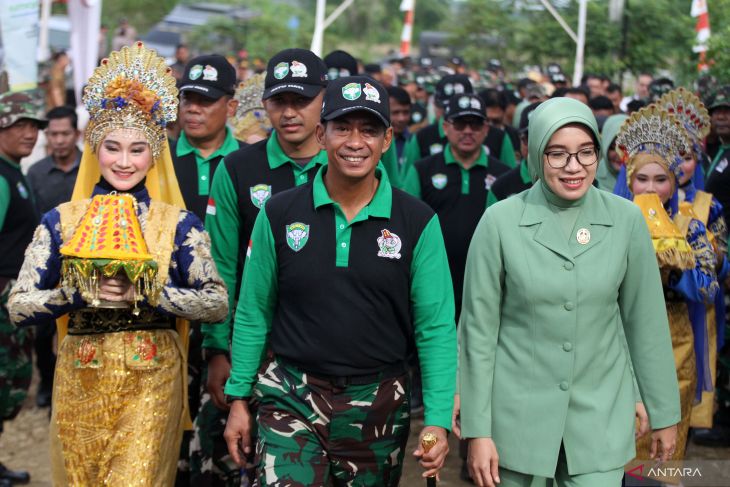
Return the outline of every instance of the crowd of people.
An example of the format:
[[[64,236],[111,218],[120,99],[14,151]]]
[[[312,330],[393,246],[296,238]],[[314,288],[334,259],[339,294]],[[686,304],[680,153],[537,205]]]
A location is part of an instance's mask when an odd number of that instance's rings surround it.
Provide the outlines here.
[[[0,94],[0,423],[12,420],[24,403],[32,375],[32,354],[41,378],[35,404],[50,408],[53,485],[394,486],[400,482],[412,416],[424,415],[416,456],[426,477],[437,476],[447,457],[449,431],[461,439],[462,478],[481,486],[618,486],[631,460],[683,460],[688,440],[715,447],[730,445],[728,371],[723,366],[728,255],[726,223],[730,210],[730,84],[676,89],[671,80],[640,72],[631,97],[607,77],[590,73],[575,87],[557,64],[512,83],[497,60],[478,72],[456,57],[439,67],[431,58],[365,65],[341,49],[320,58],[308,49],[284,48],[263,65],[212,53],[191,57],[187,46],[179,45],[172,66],[138,41],[130,26],[120,26],[119,41],[89,79],[82,101],[89,121],[83,128],[53,77],[47,96],[26,92]],[[0,466],[0,486],[27,482],[31,474]],[[44,129],[48,156],[22,168]],[[682,480],[671,476],[654,479],[672,484]]]

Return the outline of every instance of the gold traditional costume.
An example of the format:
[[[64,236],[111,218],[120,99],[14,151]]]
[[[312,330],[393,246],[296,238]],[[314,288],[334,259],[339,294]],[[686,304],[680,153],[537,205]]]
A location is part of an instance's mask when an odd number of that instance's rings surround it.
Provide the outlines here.
[[[719,270],[727,253],[727,229],[720,206],[710,193],[696,189],[693,181],[689,181],[686,186],[681,187],[679,195],[679,214],[702,221],[707,231],[707,237],[715,253]],[[683,88],[678,88],[662,96],[657,103],[678,119],[682,123],[692,142],[695,158],[698,165],[702,158],[702,143],[710,131],[710,116],[705,106],[697,96]],[[714,385],[716,381],[717,341],[718,317],[715,304],[707,306],[706,317],[707,353],[707,365],[708,371],[705,375],[705,380],[709,382],[709,387],[703,387],[700,403],[693,406],[691,420],[691,427],[704,428],[711,428],[713,424],[713,413],[715,396]],[[723,300],[725,296],[721,293],[718,299]],[[719,326],[725,326],[723,318]],[[724,307],[720,306],[720,312],[724,312]]]
[[[184,209],[165,135],[165,125],[177,117],[177,90],[164,60],[139,43],[115,52],[96,69],[85,91],[84,102],[91,118],[85,135],[86,143],[72,200],[47,213],[35,233],[9,304],[12,321],[22,325],[49,318],[59,318],[59,350],[54,383],[51,429],[53,485],[125,485],[154,486],[173,485],[183,428],[188,424],[186,382],[187,320],[221,321],[227,315],[227,293],[210,254],[210,240],[199,219]],[[133,129],[145,134],[155,161],[146,176],[144,187],[133,188],[130,193],[118,194],[101,183],[97,149],[108,133],[116,129]],[[123,272],[136,287],[132,305],[118,307],[98,300],[99,279]]]
[[[656,194],[635,195],[634,202],[641,208],[651,234],[662,276],[680,394],[681,410],[681,421],[678,425],[677,446],[672,460],[681,460],[684,456],[692,407],[695,398],[697,375],[695,357],[693,329],[688,306],[698,300],[701,306],[717,290],[717,284],[714,272],[714,260],[702,224],[692,217],[680,214],[676,207],[677,189],[683,155],[691,150],[691,143],[684,128],[675,116],[656,105],[651,105],[635,113],[625,121],[616,139],[616,147],[626,164],[627,180],[630,189],[636,172],[642,167],[651,163],[657,163],[666,171],[672,183],[673,196],[667,204],[668,210]],[[650,434],[637,441],[637,460],[649,460]],[[666,478],[661,480],[673,482],[677,479]]]

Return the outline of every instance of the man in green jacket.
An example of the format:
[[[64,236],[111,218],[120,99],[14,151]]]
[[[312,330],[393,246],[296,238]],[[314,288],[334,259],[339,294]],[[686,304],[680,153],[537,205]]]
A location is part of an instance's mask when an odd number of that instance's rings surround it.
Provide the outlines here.
[[[247,404],[255,397],[258,401],[258,477],[261,485],[342,485],[398,486],[409,427],[409,402],[408,359],[416,350],[421,360],[425,411],[423,435],[431,432],[439,440],[427,454],[420,447],[414,452],[425,469],[424,476],[437,474],[448,452],[446,433],[451,426],[456,358],[453,298],[449,270],[438,218],[425,204],[391,186],[386,172],[377,163],[392,141],[386,89],[369,77],[342,77],[328,85],[316,137],[328,156],[328,165],[319,170],[312,185],[296,188],[272,198],[257,218],[247,253],[248,259],[235,322],[232,351],[233,367],[225,391],[232,405],[225,434],[231,456],[237,461],[252,449],[250,433],[253,419]],[[262,366],[266,350],[270,350],[274,359]]]

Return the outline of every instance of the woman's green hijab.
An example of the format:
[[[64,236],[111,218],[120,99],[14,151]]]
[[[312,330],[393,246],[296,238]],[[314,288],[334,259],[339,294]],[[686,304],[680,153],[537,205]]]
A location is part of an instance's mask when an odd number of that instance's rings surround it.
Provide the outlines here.
[[[529,135],[528,148],[528,168],[533,182],[543,178],[544,173],[543,164],[543,153],[552,135],[559,129],[566,125],[576,123],[584,125],[590,129],[600,146],[600,136],[596,120],[590,108],[581,102],[571,98],[560,97],[551,99],[541,104],[533,111],[529,120],[528,131]]]
[[[623,123],[628,117],[626,114],[616,114],[607,118],[603,126],[601,134],[601,157],[596,175],[600,189],[610,192],[613,192],[616,182],[618,171],[614,170],[609,161],[608,156],[608,151],[610,146],[618,134]]]

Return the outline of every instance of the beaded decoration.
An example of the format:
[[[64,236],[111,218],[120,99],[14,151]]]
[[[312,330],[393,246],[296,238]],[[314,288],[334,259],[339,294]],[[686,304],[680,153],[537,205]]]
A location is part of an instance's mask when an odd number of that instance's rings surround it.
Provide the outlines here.
[[[100,306],[99,287],[101,277],[113,277],[122,271],[133,284],[135,309],[137,312],[136,304],[144,295],[153,302],[159,289],[156,279],[157,265],[148,251],[136,213],[137,202],[132,195],[112,193],[94,197],[70,240],[61,247],[60,252],[64,257],[62,267],[62,274],[67,285],[78,288],[84,298],[94,306]]]
[[[163,58],[157,55],[155,51],[145,47],[141,41],[130,47],[126,46],[119,51],[112,52],[94,71],[84,91],[83,102],[90,115],[90,119],[86,132],[86,139],[94,151],[109,132],[119,128],[130,128],[142,131],[149,142],[154,159],[160,155],[166,136],[166,126],[177,118],[178,92],[170,69]]]
[[[699,153],[701,150],[701,145],[704,138],[710,133],[710,116],[708,111],[700,99],[694,94],[683,88],[678,88],[662,96],[657,102],[657,104],[676,117],[683,125],[692,141],[695,152]]]
[[[656,104],[652,104],[632,114],[622,125],[615,142],[618,153],[626,165],[627,173],[627,181],[629,185],[636,166],[630,162],[639,154],[649,154],[658,156],[658,161],[679,178],[680,166],[684,155],[692,150],[692,145],[685,129],[677,118]]]
[[[263,137],[268,137],[272,129],[272,125],[264,108],[262,100],[264,89],[265,72],[253,76],[244,82],[240,83],[235,93],[234,98],[239,102],[234,116],[230,121],[235,137],[240,140],[245,140],[252,135],[259,135]]]

